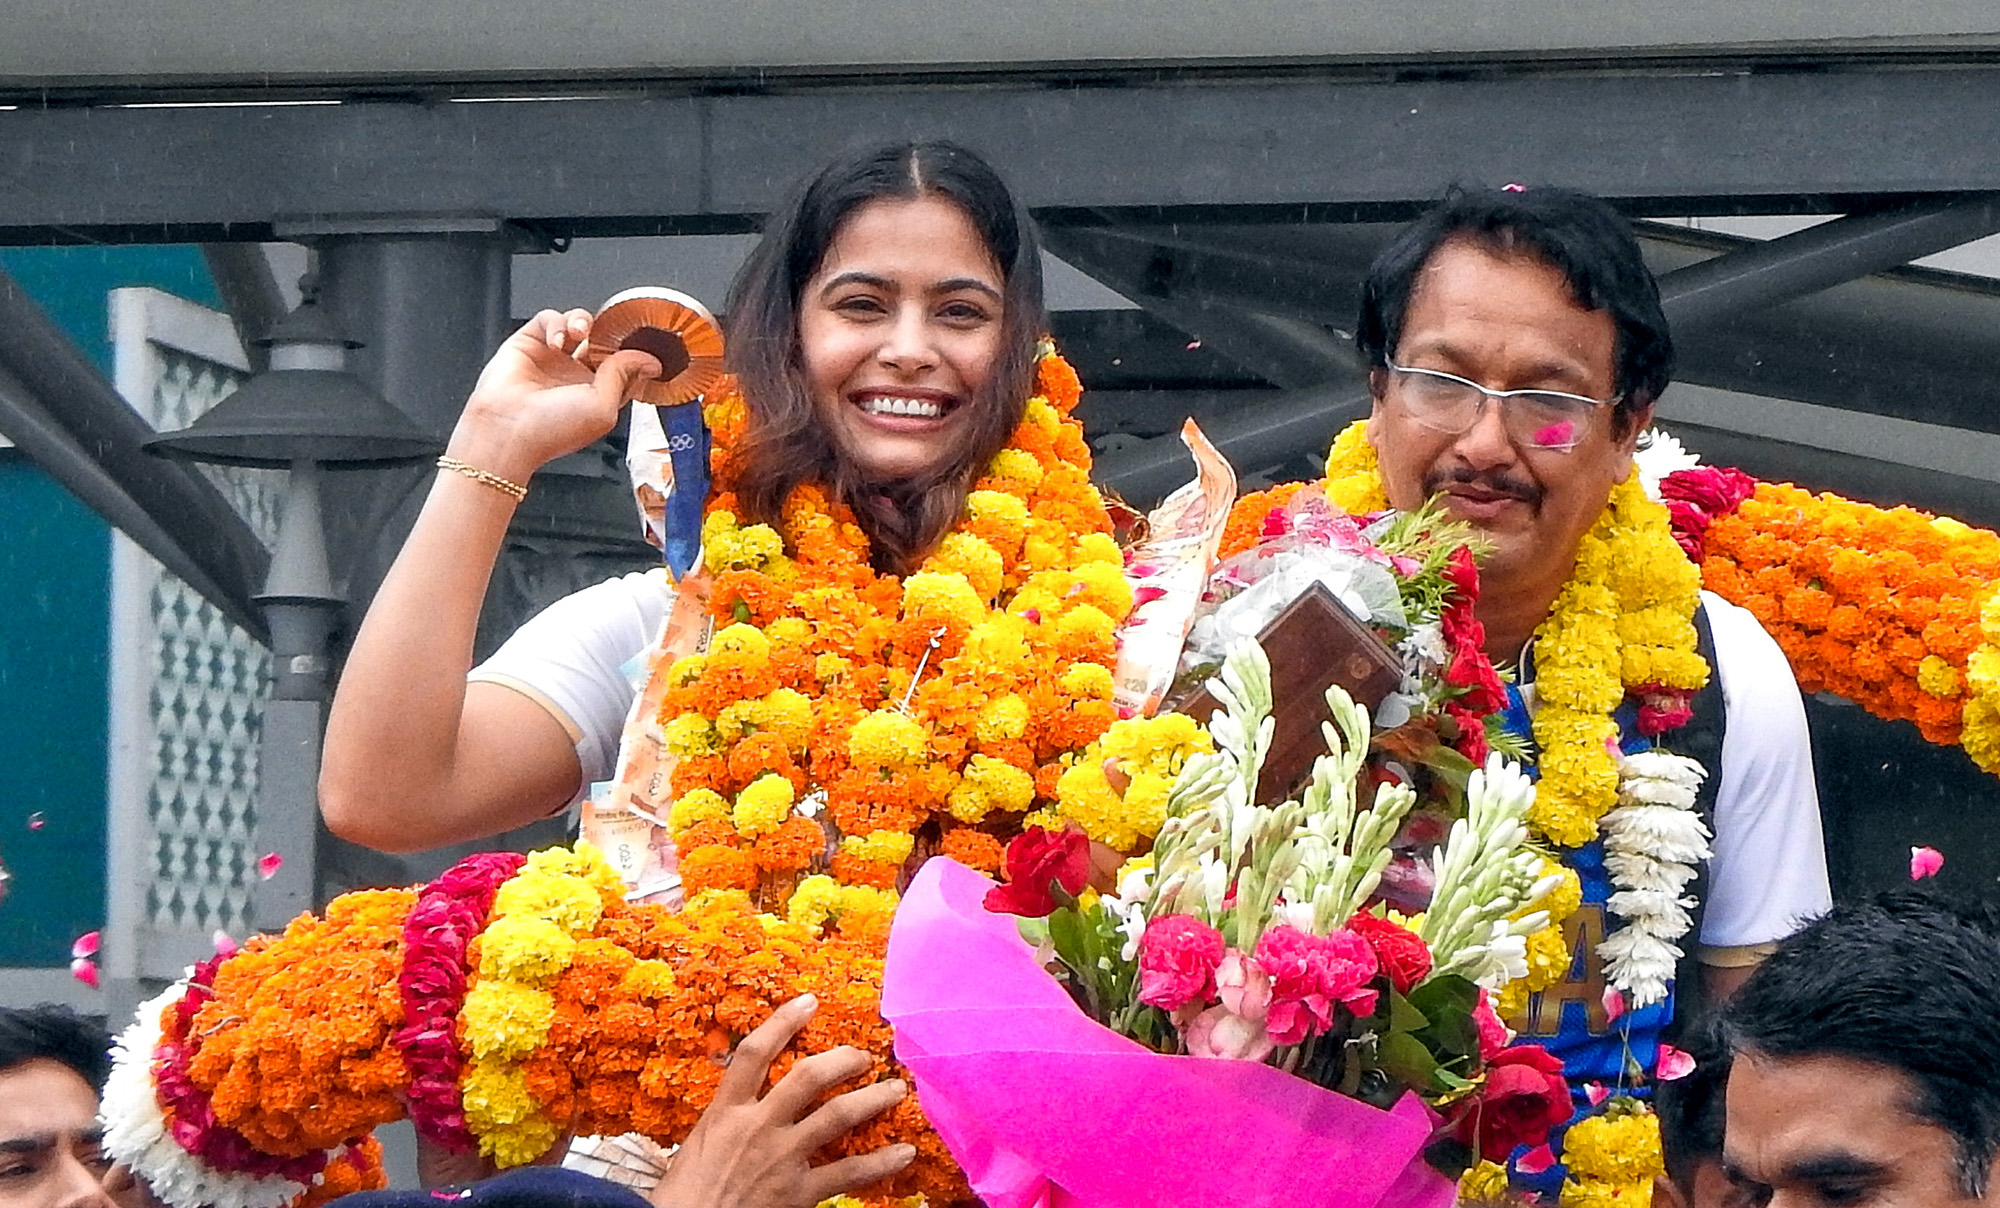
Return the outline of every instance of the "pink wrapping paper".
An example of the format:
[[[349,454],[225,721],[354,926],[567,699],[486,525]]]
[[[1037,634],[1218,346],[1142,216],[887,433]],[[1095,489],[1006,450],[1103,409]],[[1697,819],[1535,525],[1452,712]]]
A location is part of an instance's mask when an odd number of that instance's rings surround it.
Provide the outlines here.
[[[1160,1205],[1284,1206],[1288,1208],[1450,1208],[1456,1189],[1419,1157],[1432,1132],[1432,1114],[1412,1095],[1385,1112],[1261,1064],[1156,1054],[1086,1018],[1019,936],[1012,917],[986,912],[980,901],[993,882],[948,859],[934,858],[921,869],[898,908],[887,955],[881,1013],[895,1028],[897,1058],[911,1071],[922,1106],[981,1198],[992,1208],[1144,1208]]]

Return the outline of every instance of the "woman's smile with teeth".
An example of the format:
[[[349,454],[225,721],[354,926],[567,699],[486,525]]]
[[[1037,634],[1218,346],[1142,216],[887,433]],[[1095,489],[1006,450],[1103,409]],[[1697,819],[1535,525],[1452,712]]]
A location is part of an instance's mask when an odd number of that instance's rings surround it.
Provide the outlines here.
[[[869,414],[907,416],[925,418],[938,418],[944,413],[944,405],[938,401],[903,397],[876,396],[859,399],[860,407]]]

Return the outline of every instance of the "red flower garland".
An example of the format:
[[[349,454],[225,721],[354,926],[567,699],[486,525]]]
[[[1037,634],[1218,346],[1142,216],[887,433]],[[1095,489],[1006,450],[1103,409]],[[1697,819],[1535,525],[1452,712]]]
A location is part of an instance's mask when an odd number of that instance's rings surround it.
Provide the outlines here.
[[[466,954],[470,944],[482,931],[499,887],[519,871],[527,858],[516,852],[481,852],[460,861],[423,890],[403,927],[404,961],[398,981],[406,1022],[391,1038],[411,1075],[407,1109],[419,1136],[454,1152],[468,1152],[476,1143],[465,1119],[459,1085],[463,1061],[454,1029],[467,989]]]
[[[1479,594],[1478,570],[1470,547],[1461,546],[1452,551],[1442,574],[1454,589],[1440,610],[1440,623],[1450,659],[1444,678],[1447,684],[1466,691],[1445,703],[1444,712],[1456,722],[1459,734],[1454,746],[1476,766],[1483,765],[1489,752],[1484,723],[1485,716],[1505,709],[1507,701],[1505,687],[1484,651],[1485,631],[1475,612]]]

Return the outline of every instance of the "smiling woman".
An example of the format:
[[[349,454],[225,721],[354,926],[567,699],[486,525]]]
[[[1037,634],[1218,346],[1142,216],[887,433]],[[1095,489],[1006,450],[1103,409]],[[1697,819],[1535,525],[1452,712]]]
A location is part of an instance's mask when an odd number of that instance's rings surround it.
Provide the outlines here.
[[[826,482],[866,528],[877,569],[902,570],[928,552],[962,510],[966,489],[1017,426],[1033,382],[1036,344],[1043,329],[1041,264],[1032,226],[990,167],[970,153],[944,143],[886,148],[814,178],[775,219],[738,280],[729,304],[734,365],[756,423],[746,437],[739,497],[753,519],[775,520],[791,490],[805,480]]]
[[[784,912],[814,929],[876,917],[925,820],[965,811],[973,788],[1026,810],[1041,766],[1110,725],[1110,629],[1129,607],[1104,505],[1086,479],[1088,452],[1075,423],[1076,379],[1053,353],[1043,357],[1040,258],[1028,218],[988,165],[947,144],[903,144],[841,158],[814,175],[774,216],[729,297],[727,366],[736,377],[705,392],[701,411],[714,441],[699,563],[676,583],[662,569],[605,583],[552,605],[468,677],[474,625],[512,511],[537,468],[604,436],[645,383],[672,368],[644,349],[590,354],[594,318],[585,311],[540,313],[494,354],[468,401],[422,515],[358,633],[329,718],[320,797],[330,828],[356,842],[402,851],[483,837],[556,812],[620,772],[599,802],[633,802],[632,822],[657,821],[648,890],[735,893],[722,908]],[[542,1153],[571,1122],[566,1093],[509,1053],[476,1052],[465,1111],[483,1151],[511,1165]],[[881,1133],[857,1134],[868,1155],[836,1191],[909,1164],[914,1149],[876,1146]],[[979,688],[1012,703],[994,722],[947,692],[981,668]],[[906,750],[942,756],[908,779],[887,776]],[[1036,713],[1069,728],[1041,742],[1025,701],[1041,691]],[[846,982],[865,986],[880,935]],[[913,1137],[913,1102],[884,1118]],[[1022,606],[1036,621],[1008,611],[1012,594],[1034,585]],[[441,1084],[447,1108],[462,1088],[448,1075]],[[874,1112],[902,1097],[880,1085]],[[486,970],[479,989],[489,997],[502,980]],[[465,1145],[469,1136],[441,1132],[435,1143]],[[672,1101],[696,1101],[673,1080]],[[643,693],[626,668],[646,668]]]

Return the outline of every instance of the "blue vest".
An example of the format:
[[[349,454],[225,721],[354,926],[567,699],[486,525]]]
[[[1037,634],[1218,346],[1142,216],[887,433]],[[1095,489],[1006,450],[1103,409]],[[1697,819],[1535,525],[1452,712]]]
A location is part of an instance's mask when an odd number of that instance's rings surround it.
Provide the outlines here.
[[[1562,1060],[1576,1109],[1571,1124],[1594,1111],[1583,1088],[1592,1082],[1601,1084],[1612,1093],[1650,1099],[1659,1043],[1673,1035],[1678,987],[1692,983],[1692,956],[1700,926],[1699,908],[1681,947],[1689,954],[1664,1001],[1611,1020],[1604,1002],[1606,980],[1596,946],[1620,922],[1606,906],[1613,887],[1604,865],[1603,841],[1598,839],[1578,848],[1559,851],[1563,863],[1578,874],[1582,892],[1580,907],[1563,923],[1565,943],[1572,957],[1566,979],[1530,996],[1524,1010],[1504,1022],[1519,1033],[1517,1043],[1540,1045]],[[1709,685],[1694,700],[1695,721],[1667,735],[1670,748],[1698,759],[1709,772],[1696,803],[1705,820],[1712,821],[1714,796],[1719,780],[1724,708],[1717,675],[1711,673]],[[1566,1175],[1561,1163],[1538,1175],[1519,1172],[1510,1159],[1510,1182],[1513,1188],[1554,1199]],[[1654,748],[1654,741],[1637,733],[1637,705],[1628,698],[1614,714],[1622,750],[1629,755]],[[1504,722],[1509,731],[1532,741],[1529,714],[1518,687],[1510,684]],[[1713,642],[1704,612],[1696,613],[1700,653],[1714,666]],[[1564,1126],[1551,1134],[1550,1146],[1560,1159]],[[1690,887],[1697,900],[1705,897],[1705,875]]]

